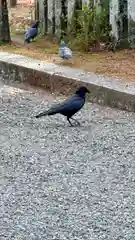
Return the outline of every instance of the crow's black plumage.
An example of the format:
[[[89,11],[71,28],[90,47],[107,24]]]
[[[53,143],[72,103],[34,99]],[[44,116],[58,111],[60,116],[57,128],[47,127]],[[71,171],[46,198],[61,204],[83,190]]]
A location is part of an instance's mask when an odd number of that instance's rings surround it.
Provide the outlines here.
[[[31,38],[32,40],[37,36],[38,32],[38,28],[40,21],[37,20],[37,21],[30,26],[27,30],[25,34],[25,42],[30,43]]]
[[[47,111],[43,112],[36,116],[36,118],[39,118],[43,116],[50,115],[58,114],[58,113],[63,115],[67,117],[67,119],[71,126],[72,126],[70,119],[73,119],[79,125],[81,124],[76,120],[71,117],[76,113],[82,108],[85,103],[85,99],[86,93],[89,93],[89,90],[85,87],[80,87],[75,93],[74,95],[68,98],[68,99],[61,103],[52,107]]]

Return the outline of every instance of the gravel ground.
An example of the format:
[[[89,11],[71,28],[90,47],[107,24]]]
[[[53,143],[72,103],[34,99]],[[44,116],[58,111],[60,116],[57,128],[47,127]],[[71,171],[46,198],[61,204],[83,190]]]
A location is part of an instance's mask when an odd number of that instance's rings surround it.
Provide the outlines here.
[[[48,117],[38,119],[32,118],[35,114],[48,107],[54,99],[52,96],[40,94],[35,91],[26,91],[0,84],[0,89],[0,240],[41,240],[68,240],[134,240],[135,238],[135,126],[135,114],[123,112],[99,106],[95,104],[87,103],[84,108],[76,117],[81,123],[81,127],[71,128],[62,116]]]

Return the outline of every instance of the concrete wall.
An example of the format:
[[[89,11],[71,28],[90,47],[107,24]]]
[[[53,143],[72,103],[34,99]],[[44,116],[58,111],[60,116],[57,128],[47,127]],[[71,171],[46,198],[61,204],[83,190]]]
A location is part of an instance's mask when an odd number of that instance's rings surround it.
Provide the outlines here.
[[[108,77],[98,76],[93,73],[83,72],[82,70],[58,65],[41,61],[24,56],[4,52],[0,52],[0,74],[5,84],[12,84],[19,83],[28,84],[42,88],[54,93],[57,94],[63,93],[64,94],[71,94],[71,88],[73,92],[74,91],[81,86],[87,87],[91,91],[87,99],[91,101],[102,105],[106,105],[124,110],[132,111],[135,112],[135,83],[124,82],[118,79],[113,79]]]

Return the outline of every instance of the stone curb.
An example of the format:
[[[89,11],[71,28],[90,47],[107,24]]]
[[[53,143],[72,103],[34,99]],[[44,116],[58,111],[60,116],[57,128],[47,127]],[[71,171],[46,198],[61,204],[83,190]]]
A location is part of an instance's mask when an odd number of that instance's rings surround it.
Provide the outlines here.
[[[9,84],[17,82],[26,83],[37,86],[37,87],[41,87],[48,91],[55,93],[68,95],[77,88],[82,85],[87,87],[91,92],[89,95],[88,100],[98,103],[102,105],[107,105],[111,107],[115,107],[123,110],[134,111],[135,107],[135,83],[123,82],[118,79],[114,79],[92,73],[82,71],[82,70],[70,68],[71,67],[60,66],[52,63],[36,60],[29,57],[13,54],[5,52],[0,52],[0,74],[2,77],[5,84]]]

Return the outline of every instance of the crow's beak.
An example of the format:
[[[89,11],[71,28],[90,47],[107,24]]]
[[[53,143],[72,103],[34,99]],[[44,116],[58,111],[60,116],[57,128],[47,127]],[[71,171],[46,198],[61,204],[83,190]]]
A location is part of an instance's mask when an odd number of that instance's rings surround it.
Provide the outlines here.
[[[90,92],[87,88],[87,93],[91,93]]]

